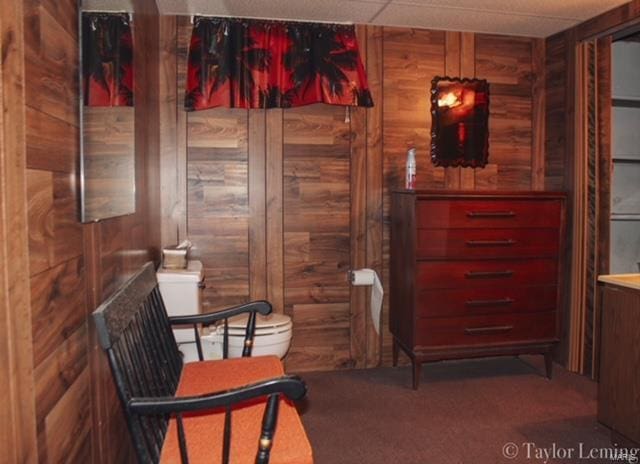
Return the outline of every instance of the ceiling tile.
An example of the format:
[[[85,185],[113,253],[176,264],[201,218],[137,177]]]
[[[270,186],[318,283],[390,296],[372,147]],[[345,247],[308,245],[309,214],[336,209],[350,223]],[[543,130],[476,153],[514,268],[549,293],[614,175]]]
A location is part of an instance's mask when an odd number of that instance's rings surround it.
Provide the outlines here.
[[[162,14],[192,14],[213,15],[279,19],[292,19],[314,21],[368,23],[386,2],[382,0],[288,0],[191,0],[187,2],[179,0],[157,0]]]
[[[373,22],[380,25],[422,27],[447,30],[502,34],[533,37],[545,37],[575,25],[579,21],[559,18],[547,18],[525,15],[517,15],[506,13],[475,11],[471,13],[467,10],[458,8],[398,4],[394,3],[387,6]]]
[[[425,6],[437,6],[466,8],[477,11],[524,14],[547,17],[552,17],[585,20],[604,12],[610,9],[628,2],[628,0],[504,0],[486,0],[482,1],[476,0],[391,0],[395,4],[409,4]]]

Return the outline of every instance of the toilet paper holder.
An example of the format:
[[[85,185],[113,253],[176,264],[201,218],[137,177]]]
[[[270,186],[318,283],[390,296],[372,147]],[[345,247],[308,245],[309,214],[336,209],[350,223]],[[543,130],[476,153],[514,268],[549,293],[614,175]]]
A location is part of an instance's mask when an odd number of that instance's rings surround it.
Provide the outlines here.
[[[347,271],[347,275],[349,283],[354,286],[367,286],[374,285],[376,281],[377,277],[377,273],[373,269],[367,268],[352,270]]]

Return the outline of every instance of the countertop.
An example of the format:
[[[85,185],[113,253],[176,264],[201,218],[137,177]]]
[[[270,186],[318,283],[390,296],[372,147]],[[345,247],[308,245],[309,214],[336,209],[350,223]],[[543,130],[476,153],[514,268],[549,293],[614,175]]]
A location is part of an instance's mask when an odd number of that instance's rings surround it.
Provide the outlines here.
[[[598,281],[634,289],[640,290],[640,272],[635,274],[628,274],[606,275],[601,275],[598,277]]]

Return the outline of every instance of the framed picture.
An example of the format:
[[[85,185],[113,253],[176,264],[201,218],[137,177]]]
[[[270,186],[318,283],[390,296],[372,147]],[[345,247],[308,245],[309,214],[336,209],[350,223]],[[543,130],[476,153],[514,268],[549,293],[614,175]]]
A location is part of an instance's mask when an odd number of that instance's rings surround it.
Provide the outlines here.
[[[442,77],[437,76],[431,82],[431,112],[432,116],[431,133],[431,155],[433,163],[437,166],[448,167],[483,167],[488,163],[489,135],[489,85],[487,81],[482,79],[477,79]]]

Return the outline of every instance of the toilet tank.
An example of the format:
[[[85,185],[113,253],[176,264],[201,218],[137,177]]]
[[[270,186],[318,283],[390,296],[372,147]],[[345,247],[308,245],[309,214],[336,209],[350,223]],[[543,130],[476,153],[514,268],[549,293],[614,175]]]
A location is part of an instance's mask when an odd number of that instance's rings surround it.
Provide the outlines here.
[[[204,287],[204,276],[202,263],[197,260],[189,260],[187,269],[159,269],[157,273],[159,288],[169,316],[175,316],[201,313],[201,292]],[[174,335],[179,346],[184,355],[184,361],[197,361],[197,351],[195,345],[195,335],[192,327],[182,329],[174,329]]]

